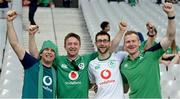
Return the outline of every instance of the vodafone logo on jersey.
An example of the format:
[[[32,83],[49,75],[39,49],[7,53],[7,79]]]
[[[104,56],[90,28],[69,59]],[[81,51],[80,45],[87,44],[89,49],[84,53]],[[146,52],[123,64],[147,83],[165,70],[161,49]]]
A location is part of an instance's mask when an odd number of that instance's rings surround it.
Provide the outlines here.
[[[46,86],[50,86],[52,83],[52,78],[49,76],[44,76],[43,78],[43,82]]]
[[[69,74],[69,78],[72,80],[76,80],[79,76],[77,72],[75,71],[71,71]]]
[[[101,77],[104,79],[109,79],[111,76],[111,71],[107,69],[103,70],[101,72]]]

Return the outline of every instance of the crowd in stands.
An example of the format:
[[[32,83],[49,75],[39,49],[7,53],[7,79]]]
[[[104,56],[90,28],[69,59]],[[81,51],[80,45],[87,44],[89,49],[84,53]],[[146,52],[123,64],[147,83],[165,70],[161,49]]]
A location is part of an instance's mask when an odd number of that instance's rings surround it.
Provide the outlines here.
[[[140,1],[142,0],[108,0],[108,2],[114,1],[121,2],[129,2],[127,3],[131,6],[136,6],[136,4],[140,4]],[[174,4],[178,4],[178,3],[180,0],[163,0],[165,1],[161,0],[156,0],[156,4],[160,4],[159,5],[163,3],[164,2],[170,2]]]

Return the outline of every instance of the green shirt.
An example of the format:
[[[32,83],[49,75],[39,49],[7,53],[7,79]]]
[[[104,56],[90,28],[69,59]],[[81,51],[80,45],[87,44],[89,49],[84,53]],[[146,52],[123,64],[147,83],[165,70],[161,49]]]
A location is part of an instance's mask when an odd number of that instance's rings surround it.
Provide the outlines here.
[[[123,82],[128,82],[130,89],[129,97],[132,98],[161,98],[160,79],[159,63],[159,59],[162,55],[164,52],[165,51],[161,48],[154,51],[147,51],[143,53],[140,54],[135,60],[131,60],[129,57],[124,60],[121,66],[121,71],[123,75],[123,76],[128,80]]]
[[[38,83],[39,78],[40,80],[39,76],[40,68],[39,62],[40,64],[40,60],[38,60],[33,57],[26,52],[24,57],[22,61],[21,59],[21,62],[24,68],[24,81],[22,93],[22,98],[38,98],[38,87],[42,87],[43,94],[43,98],[53,98],[53,93],[56,88],[53,88],[53,87],[54,82],[55,84],[53,75],[52,71],[52,67],[47,67],[43,66],[43,73],[42,77],[43,81],[42,82],[42,86],[39,86]],[[39,98],[41,98],[40,96]]]
[[[148,40],[146,40],[142,42],[139,48],[140,52],[143,52],[145,47],[145,45],[147,41]],[[158,43],[154,41],[153,44],[154,45]]]
[[[40,3],[50,4],[48,3],[51,2],[51,0],[39,0]]]
[[[81,69],[79,71],[75,71],[74,68],[71,63],[67,56],[58,56],[56,60],[57,68],[56,66],[57,72],[57,97],[60,98],[88,98],[89,81],[88,78],[88,70],[87,72],[89,62],[95,58],[96,56],[97,58],[97,53],[91,53],[93,54],[81,55],[83,56],[78,56],[75,61],[77,66]]]
[[[30,68],[25,70],[24,82],[23,89],[23,93],[22,98],[37,98],[38,96],[38,75],[39,69],[38,65],[40,64],[36,64]],[[44,71],[43,72],[43,76],[44,80],[46,77],[46,81],[45,80],[43,84],[44,89],[43,87],[43,97],[46,98],[52,98],[53,96],[53,92],[52,94],[53,87],[51,83],[48,87],[49,82],[50,83],[49,79],[50,79],[54,78],[52,76],[51,68],[49,68],[43,67]],[[47,82],[47,85],[44,84],[46,82]]]
[[[166,52],[168,54],[172,54],[173,53],[172,48],[168,48]],[[177,46],[176,47],[177,54],[179,50],[180,51],[179,47]]]

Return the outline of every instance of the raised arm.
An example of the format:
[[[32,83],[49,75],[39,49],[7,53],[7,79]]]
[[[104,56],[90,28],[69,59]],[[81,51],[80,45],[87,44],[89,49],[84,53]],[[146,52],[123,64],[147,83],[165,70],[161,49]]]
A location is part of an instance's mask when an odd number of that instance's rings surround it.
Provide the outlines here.
[[[176,28],[175,21],[174,17],[175,19],[175,14],[172,3],[165,3],[163,7],[164,12],[167,14],[168,19],[168,23],[167,32],[165,36],[165,38],[164,36],[160,42],[161,45],[164,50],[167,50],[169,46],[170,46],[172,42],[175,38]]]
[[[119,30],[115,37],[112,41],[112,43],[111,41],[112,45],[110,49],[110,53],[111,52],[115,51],[119,44],[127,28],[127,23],[122,21],[122,22],[119,23]]]
[[[148,32],[147,34],[148,38],[146,43],[144,47],[144,50],[146,50],[152,47],[155,39],[156,38],[157,30],[155,33],[155,27],[151,21],[148,21],[146,24],[146,25]]]
[[[25,50],[19,42],[15,31],[14,28],[13,24],[13,20],[16,18],[17,14],[15,10],[9,10],[7,13],[7,30],[9,42],[15,52],[20,60],[22,60],[23,59],[25,54]]]
[[[29,34],[29,50],[30,54],[36,58],[40,57],[39,56],[39,54],[37,46],[35,41],[35,37],[34,37],[36,32],[39,30],[38,26],[36,25],[30,25],[28,30]]]

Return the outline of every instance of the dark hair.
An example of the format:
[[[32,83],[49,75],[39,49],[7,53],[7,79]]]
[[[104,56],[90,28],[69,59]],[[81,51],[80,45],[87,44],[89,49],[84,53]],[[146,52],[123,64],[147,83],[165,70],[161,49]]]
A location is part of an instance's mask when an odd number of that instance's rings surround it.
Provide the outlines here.
[[[81,46],[81,41],[80,36],[74,33],[69,33],[65,36],[64,43],[64,47],[66,44],[66,42],[68,38],[72,37],[76,38],[79,42]]]
[[[141,44],[144,40],[143,34],[141,32],[137,32],[137,34],[141,42]]]
[[[101,35],[107,35],[110,42],[110,36],[107,32],[101,31],[97,33],[95,39],[95,41],[97,41],[97,37]]]
[[[173,2],[172,0],[166,0],[163,2],[168,3],[166,2],[170,3],[174,3]]]
[[[103,21],[100,26],[102,30],[106,29],[104,28],[108,26],[109,22],[105,21]]]

